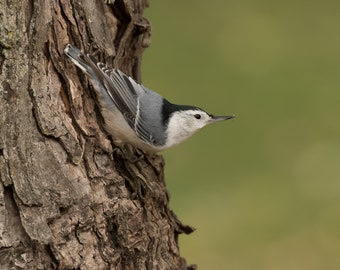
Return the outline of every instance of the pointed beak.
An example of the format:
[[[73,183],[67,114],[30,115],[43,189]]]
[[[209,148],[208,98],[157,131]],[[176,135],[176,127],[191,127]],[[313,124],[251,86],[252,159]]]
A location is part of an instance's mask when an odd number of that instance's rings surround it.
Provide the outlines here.
[[[217,116],[211,115],[211,123],[222,121],[231,119],[235,118],[235,115],[225,116]]]

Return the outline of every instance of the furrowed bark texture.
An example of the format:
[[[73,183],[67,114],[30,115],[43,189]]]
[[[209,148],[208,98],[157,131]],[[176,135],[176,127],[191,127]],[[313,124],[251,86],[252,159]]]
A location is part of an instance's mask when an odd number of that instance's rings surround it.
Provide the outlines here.
[[[123,157],[122,152],[115,147],[103,128],[101,116],[95,104],[88,80],[63,54],[65,44],[71,43],[88,52],[94,53],[96,57],[140,80],[141,53],[150,43],[150,25],[142,15],[147,0],[93,0],[89,1],[71,0],[50,1],[46,0],[7,0],[0,3],[0,269],[194,269],[180,257],[177,240],[178,234],[192,232],[191,228],[183,225],[169,209],[163,171],[164,162],[161,156],[144,157],[133,163]],[[128,148],[130,156],[139,155],[135,149]]]

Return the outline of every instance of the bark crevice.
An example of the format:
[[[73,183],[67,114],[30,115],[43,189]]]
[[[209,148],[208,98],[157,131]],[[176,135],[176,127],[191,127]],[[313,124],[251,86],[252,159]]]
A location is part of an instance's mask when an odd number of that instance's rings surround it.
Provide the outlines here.
[[[192,269],[179,254],[178,234],[191,233],[194,229],[181,223],[169,208],[169,198],[164,179],[164,161],[162,157],[141,155],[140,151],[127,146],[128,155],[115,146],[112,140],[105,131],[99,110],[96,105],[88,79],[64,56],[63,51],[67,43],[73,43],[85,51],[96,54],[97,58],[122,70],[140,81],[141,54],[150,42],[150,23],[142,16],[147,0],[85,1],[62,0],[58,1],[28,0],[0,2],[0,83],[0,269],[12,269],[18,267],[24,269]]]

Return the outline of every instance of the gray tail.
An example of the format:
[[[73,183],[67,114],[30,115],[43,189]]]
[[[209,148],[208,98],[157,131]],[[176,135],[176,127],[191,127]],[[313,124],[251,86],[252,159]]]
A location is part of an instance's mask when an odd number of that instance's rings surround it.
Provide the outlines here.
[[[95,63],[86,55],[76,47],[70,44],[69,44],[65,47],[64,52],[80,69],[92,76],[95,75],[95,70],[97,67]]]

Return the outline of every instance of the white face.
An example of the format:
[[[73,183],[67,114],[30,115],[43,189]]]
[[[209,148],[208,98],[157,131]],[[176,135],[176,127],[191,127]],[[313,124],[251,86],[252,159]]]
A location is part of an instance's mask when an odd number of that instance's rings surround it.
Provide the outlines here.
[[[174,112],[168,124],[167,134],[167,138],[166,147],[170,147],[179,143],[193,135],[198,130],[211,123],[212,123],[212,118],[206,112],[199,110],[186,110],[182,111]]]

